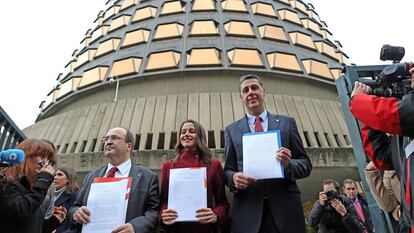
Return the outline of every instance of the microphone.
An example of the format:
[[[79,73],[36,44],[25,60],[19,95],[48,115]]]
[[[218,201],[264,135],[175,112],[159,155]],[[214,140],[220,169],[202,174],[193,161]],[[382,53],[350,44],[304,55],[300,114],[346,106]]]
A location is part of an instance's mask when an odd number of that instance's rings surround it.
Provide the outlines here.
[[[25,154],[23,150],[17,149],[8,149],[10,150],[1,151],[0,154],[0,166],[13,166],[13,165],[21,163],[24,159],[25,158]]]

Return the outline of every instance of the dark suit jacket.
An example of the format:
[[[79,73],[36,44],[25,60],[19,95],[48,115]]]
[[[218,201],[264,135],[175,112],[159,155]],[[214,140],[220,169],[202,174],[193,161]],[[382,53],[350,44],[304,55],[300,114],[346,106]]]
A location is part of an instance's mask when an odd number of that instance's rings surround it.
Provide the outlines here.
[[[132,165],[129,175],[132,179],[132,183],[130,197],[128,203],[126,218],[126,223],[131,223],[136,233],[145,233],[154,232],[158,223],[158,216],[160,205],[159,195],[158,176],[148,169],[137,165]],[[86,177],[82,188],[77,199],[68,212],[68,216],[71,221],[73,220],[73,215],[80,206],[86,206],[89,192],[91,184],[94,178],[104,176],[107,165],[106,165],[88,174]],[[81,227],[78,227],[78,232],[81,232]]]
[[[234,173],[243,171],[243,158],[242,135],[251,132],[248,126],[247,116],[226,127],[225,132],[225,180],[226,184],[234,194],[234,199],[231,211],[232,225],[232,232],[239,233],[247,233],[258,232],[261,223],[263,208],[263,203],[265,195],[269,197],[269,201],[274,221],[280,232],[285,233],[305,233],[305,219],[301,202],[300,191],[295,180],[309,176],[312,169],[311,163],[305,151],[297,129],[296,123],[294,119],[290,117],[268,113],[268,131],[275,130],[280,130],[281,136],[281,145],[291,150],[292,158],[289,169],[285,170],[285,179],[275,179],[261,180],[252,184],[246,190],[236,190],[233,181],[233,177]]]
[[[54,201],[54,206],[59,207],[57,206],[62,206],[66,208],[69,212],[69,210],[72,205],[76,200],[78,196],[78,192],[75,192],[68,194],[64,192],[59,196],[59,198]],[[56,229],[56,233],[60,233],[65,231],[66,230],[70,229],[70,221],[67,217],[62,224]]]

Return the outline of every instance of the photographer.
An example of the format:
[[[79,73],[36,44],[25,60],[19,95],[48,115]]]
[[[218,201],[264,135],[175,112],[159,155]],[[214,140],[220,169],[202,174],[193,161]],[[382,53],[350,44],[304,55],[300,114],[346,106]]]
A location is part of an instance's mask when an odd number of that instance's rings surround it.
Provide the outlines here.
[[[400,178],[402,202],[401,205],[402,210],[399,227],[400,232],[414,231],[413,222],[412,200],[413,186],[412,182],[414,161],[411,157],[413,142],[407,137],[414,138],[414,95],[412,92],[403,96],[401,100],[393,97],[388,98],[371,95],[371,88],[363,83],[356,82],[351,96],[350,109],[355,118],[361,121],[364,125],[362,129],[362,137],[365,150],[378,169],[385,170],[394,169]],[[414,89],[414,67],[409,70],[412,76],[411,89]],[[389,136],[385,133],[393,134],[395,136]]]
[[[363,223],[357,218],[357,213],[352,204],[350,199],[340,194],[340,187],[337,181],[330,179],[328,179],[323,182],[323,191],[319,193],[319,200],[315,202],[313,207],[309,214],[308,223],[316,229],[318,233],[359,233],[366,232]]]

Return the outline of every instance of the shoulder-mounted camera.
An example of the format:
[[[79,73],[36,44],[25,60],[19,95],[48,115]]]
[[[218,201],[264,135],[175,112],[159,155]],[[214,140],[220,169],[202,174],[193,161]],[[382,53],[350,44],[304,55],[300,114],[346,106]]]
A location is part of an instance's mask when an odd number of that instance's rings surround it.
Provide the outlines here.
[[[361,79],[360,81],[365,84],[371,87],[372,91],[372,94],[382,97],[393,97],[401,99],[405,95],[412,91],[411,84],[411,76],[409,70],[414,67],[414,63],[410,62],[406,62],[400,63],[401,59],[405,56],[405,51],[404,47],[395,46],[387,45],[383,45],[381,49],[380,57],[381,61],[392,60],[394,64],[384,67],[380,74],[371,80],[367,79]]]

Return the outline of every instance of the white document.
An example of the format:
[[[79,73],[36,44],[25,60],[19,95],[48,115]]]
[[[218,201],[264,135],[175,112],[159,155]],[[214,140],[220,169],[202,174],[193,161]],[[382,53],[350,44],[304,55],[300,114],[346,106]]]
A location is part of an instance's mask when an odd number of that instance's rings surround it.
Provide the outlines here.
[[[405,150],[405,154],[407,160],[408,159],[414,151],[414,141],[412,141],[406,146]]]
[[[198,168],[179,168],[170,170],[169,184],[168,203],[168,208],[177,211],[178,215],[176,222],[187,221],[199,221],[196,217],[196,210],[202,208],[207,208],[207,184],[206,167],[200,167]]]
[[[106,233],[110,232],[115,228],[125,223],[126,214],[131,182],[132,178],[96,178],[91,185],[87,202],[87,207],[91,213],[90,219],[91,221],[83,226],[82,233]]]
[[[254,133],[250,133],[244,134],[242,139],[243,151],[243,172],[245,175],[254,177],[257,179],[282,178],[284,177],[284,171],[282,165],[276,158],[276,151],[280,148],[281,144],[280,130],[276,131],[271,131]]]

